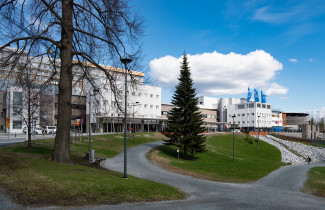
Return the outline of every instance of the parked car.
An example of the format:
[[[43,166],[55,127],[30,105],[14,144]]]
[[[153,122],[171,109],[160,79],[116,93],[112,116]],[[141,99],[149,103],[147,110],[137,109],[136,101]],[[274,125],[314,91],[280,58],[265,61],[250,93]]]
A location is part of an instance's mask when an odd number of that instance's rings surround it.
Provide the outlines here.
[[[57,127],[55,126],[45,126],[45,132],[48,134],[55,134],[56,132]]]
[[[36,135],[41,134],[42,134],[44,130],[44,129],[40,127],[35,127],[37,128],[32,128],[32,133],[31,131],[32,135],[34,134],[38,134]],[[24,127],[23,129],[23,133],[26,134],[27,130],[27,127]]]
[[[31,130],[34,131],[31,133],[38,135],[38,134],[42,134],[43,132],[43,128],[37,127]]]

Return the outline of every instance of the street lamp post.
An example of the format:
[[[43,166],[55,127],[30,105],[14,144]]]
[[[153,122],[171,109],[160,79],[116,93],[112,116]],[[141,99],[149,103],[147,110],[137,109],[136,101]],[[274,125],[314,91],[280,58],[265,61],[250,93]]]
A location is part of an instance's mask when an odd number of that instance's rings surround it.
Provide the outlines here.
[[[258,116],[258,138],[257,149],[259,149],[259,134],[260,130],[259,123],[260,116]]]
[[[134,127],[135,129],[134,123],[135,125],[134,120],[134,106],[138,106],[139,102],[136,102],[130,105],[131,106],[133,107],[133,124],[132,125],[133,129],[132,127],[133,137],[133,144],[134,142],[134,134],[135,130]]]
[[[233,123],[233,163],[234,161],[234,121],[235,115],[232,115]]]
[[[278,136],[279,134],[279,129],[280,123],[279,119],[280,113],[278,113]]]
[[[124,128],[124,174],[123,178],[128,178],[127,173],[127,75],[128,71],[127,66],[128,63],[132,62],[132,59],[128,58],[120,58],[121,62],[125,65],[125,111]]]
[[[89,129],[88,127],[89,131],[89,137],[88,135],[89,139],[89,161],[93,160],[90,158],[92,158],[91,155],[91,97],[96,95],[97,92],[99,92],[99,89],[93,89],[93,93],[92,95],[89,91],[89,117],[88,121]]]

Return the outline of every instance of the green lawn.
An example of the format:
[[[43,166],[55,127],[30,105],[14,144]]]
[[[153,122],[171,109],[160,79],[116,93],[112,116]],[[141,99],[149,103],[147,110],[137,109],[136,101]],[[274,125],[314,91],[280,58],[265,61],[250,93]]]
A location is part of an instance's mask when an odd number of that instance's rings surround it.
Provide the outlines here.
[[[303,188],[302,189],[303,192],[311,194],[322,197],[325,197],[325,167],[315,167],[311,169],[308,174],[308,179],[305,183]]]
[[[85,136],[85,140],[71,144],[71,154],[74,165],[65,165],[49,161],[53,148],[53,140],[41,140],[33,141],[33,150],[27,150],[27,143],[21,143],[0,149],[0,187],[7,192],[13,200],[21,204],[29,206],[72,205],[116,204],[126,202],[154,201],[161,200],[182,199],[185,195],[177,189],[169,186],[129,176],[129,179],[123,179],[122,174],[110,171],[104,170],[98,167],[90,166],[84,157],[88,149],[88,140]],[[92,136],[91,148],[96,150],[96,155],[100,157],[112,157],[123,150],[123,135],[102,135],[100,136]],[[161,140],[162,137],[156,133],[141,133],[136,135],[135,142],[133,145],[131,135],[127,145],[132,146],[143,143],[157,140]]]
[[[179,171],[179,169],[183,170],[183,173],[216,181],[227,182],[249,182],[257,180],[284,165],[281,161],[281,154],[278,149],[260,140],[260,149],[257,149],[257,143],[250,144],[244,140],[245,135],[238,133],[235,136],[235,160],[233,163],[233,139],[232,135],[220,135],[208,136],[207,143],[206,141],[208,152],[201,154],[197,154],[197,160],[185,160],[181,158],[178,161],[177,156],[176,147],[170,147],[163,145],[158,148],[160,159],[166,159],[161,162],[163,162],[164,167],[171,167]],[[150,156],[152,158],[153,151]]]

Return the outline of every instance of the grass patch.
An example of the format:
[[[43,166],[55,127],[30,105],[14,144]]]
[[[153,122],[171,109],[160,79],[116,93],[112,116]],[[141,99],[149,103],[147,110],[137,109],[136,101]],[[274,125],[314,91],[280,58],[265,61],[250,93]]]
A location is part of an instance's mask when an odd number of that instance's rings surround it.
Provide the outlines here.
[[[321,197],[325,197],[325,167],[315,167],[311,169],[308,174],[308,178],[304,185],[304,186],[302,189],[303,192]]]
[[[235,136],[235,162],[233,162],[233,152],[232,135],[217,135],[209,136],[206,143],[208,151],[202,154],[197,154],[197,160],[185,160],[181,158],[178,161],[177,156],[176,147],[170,147],[163,145],[152,151],[149,155],[152,160],[159,163],[167,169],[179,172],[201,178],[205,178],[211,180],[225,182],[248,182],[255,181],[284,165],[281,161],[281,153],[277,148],[262,141],[259,141],[259,145],[260,149],[257,149],[257,142],[249,143],[245,140],[245,135],[238,132]],[[155,154],[159,155],[157,158]]]
[[[49,160],[53,150],[53,140],[39,140],[33,141],[33,147],[31,150],[27,149],[27,143],[20,143],[0,149],[0,185],[10,196],[16,202],[28,206],[68,206],[83,205],[106,204],[115,204],[127,202],[155,201],[164,200],[182,199],[185,195],[177,189],[169,186],[129,176],[129,179],[123,179],[122,174],[106,170],[89,165],[87,160],[83,157],[88,150],[88,142],[86,138],[80,142],[71,144],[71,154],[74,164],[70,165],[58,164]],[[99,136],[92,136],[92,149],[95,149],[97,156],[104,157],[112,157],[123,150],[123,138],[118,135],[103,135]],[[135,141],[132,145],[132,139],[128,139],[128,145],[132,146],[161,139],[162,137],[154,133],[141,133],[136,135]]]

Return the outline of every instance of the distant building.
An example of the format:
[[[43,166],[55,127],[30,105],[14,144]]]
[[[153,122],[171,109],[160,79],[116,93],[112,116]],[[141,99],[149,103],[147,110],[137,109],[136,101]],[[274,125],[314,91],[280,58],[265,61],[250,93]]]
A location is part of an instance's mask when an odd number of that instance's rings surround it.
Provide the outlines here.
[[[268,129],[272,127],[272,111],[271,106],[270,104],[255,102],[244,102],[246,103],[241,103],[229,105],[227,107],[227,124],[231,127],[239,128],[246,131],[252,131],[257,129],[258,128]],[[233,120],[235,125],[233,126],[232,127],[233,122]]]
[[[200,107],[201,114],[203,115],[203,125],[205,128],[207,132],[216,132],[218,127],[216,126],[218,125],[217,120],[217,109],[209,108],[204,108]],[[161,107],[161,123],[162,129],[163,131],[167,128],[166,127],[167,116],[169,112],[173,107],[173,105],[171,104],[162,104]]]

